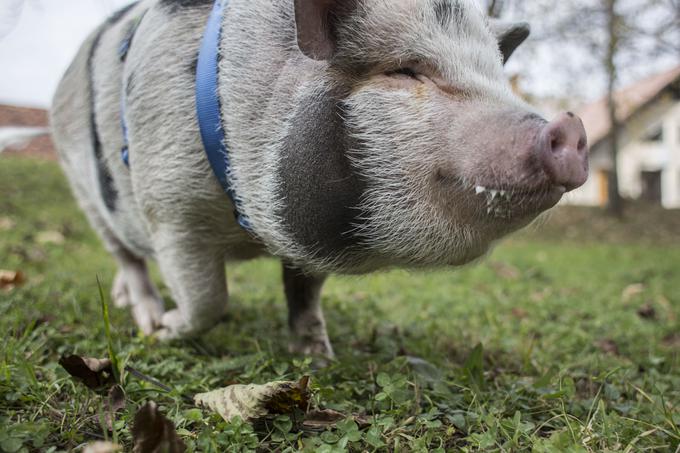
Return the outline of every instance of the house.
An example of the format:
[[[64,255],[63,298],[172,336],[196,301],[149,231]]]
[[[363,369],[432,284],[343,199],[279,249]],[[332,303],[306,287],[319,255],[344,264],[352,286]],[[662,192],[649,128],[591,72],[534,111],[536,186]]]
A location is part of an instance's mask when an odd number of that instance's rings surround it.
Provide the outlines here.
[[[57,158],[48,130],[48,112],[43,109],[13,106],[0,104],[0,153],[29,155],[52,159]]]
[[[619,141],[618,169],[620,192],[623,197],[661,205],[669,209],[680,208],[680,65],[666,72],[652,76],[615,93],[619,120],[622,125]],[[569,204],[592,206],[605,206],[608,201],[608,175],[613,167],[611,156],[611,128],[606,99],[602,99],[578,110],[587,130],[591,148],[590,177],[586,185],[566,197],[565,202]]]

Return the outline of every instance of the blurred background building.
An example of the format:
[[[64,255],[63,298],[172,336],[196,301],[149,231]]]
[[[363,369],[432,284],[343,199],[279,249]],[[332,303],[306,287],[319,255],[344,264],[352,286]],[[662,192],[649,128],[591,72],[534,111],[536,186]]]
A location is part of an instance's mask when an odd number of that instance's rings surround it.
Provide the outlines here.
[[[0,104],[0,152],[17,153],[51,159],[56,158],[52,142],[49,136],[48,123],[48,113],[46,109],[23,107]]]
[[[625,198],[659,204],[666,208],[680,208],[680,66],[668,71],[657,74],[626,87],[615,94],[619,120],[623,126],[619,136],[620,149],[617,163],[621,196]],[[611,126],[605,98],[581,107],[578,112],[585,124],[591,146],[590,177],[586,185],[567,198],[567,202],[572,204],[594,206],[606,206],[609,200],[608,177],[614,165],[611,155]]]

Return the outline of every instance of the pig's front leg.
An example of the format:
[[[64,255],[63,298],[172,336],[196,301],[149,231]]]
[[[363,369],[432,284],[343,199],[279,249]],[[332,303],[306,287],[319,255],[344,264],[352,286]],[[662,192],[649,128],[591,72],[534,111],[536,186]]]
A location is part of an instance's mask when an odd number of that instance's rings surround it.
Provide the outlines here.
[[[215,325],[222,318],[227,302],[227,289],[223,253],[214,247],[193,240],[185,234],[173,234],[165,232],[156,242],[155,248],[160,269],[165,282],[169,287],[178,308],[164,313],[161,322],[161,329],[155,334],[162,339],[170,339],[190,337],[204,332]]]
[[[320,303],[320,294],[326,275],[307,274],[296,268],[283,263],[283,278],[289,313],[289,324],[293,338],[290,344],[291,352],[308,355],[334,358],[333,350],[328,338],[325,322]]]

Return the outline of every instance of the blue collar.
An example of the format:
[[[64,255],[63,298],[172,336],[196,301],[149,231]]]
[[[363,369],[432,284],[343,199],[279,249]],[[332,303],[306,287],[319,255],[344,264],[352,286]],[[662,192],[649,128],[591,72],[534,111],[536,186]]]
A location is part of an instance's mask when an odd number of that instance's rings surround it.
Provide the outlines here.
[[[204,34],[199,54],[196,73],[196,102],[198,121],[204,148],[211,166],[222,187],[234,205],[236,218],[240,226],[248,232],[252,232],[250,222],[242,213],[239,200],[236,196],[230,181],[230,160],[225,135],[221,112],[221,104],[219,94],[219,71],[220,49],[223,13],[224,8],[228,5],[229,0],[215,0],[214,6],[209,18]]]
[[[204,149],[213,171],[223,189],[230,199],[234,207],[234,214],[240,226],[249,233],[253,234],[250,222],[242,213],[240,206],[240,201],[236,195],[230,182],[230,160],[225,135],[221,112],[221,104],[219,96],[219,62],[223,12],[230,0],[215,0],[214,6],[207,23],[198,57],[196,76],[196,105],[199,127]],[[122,157],[125,164],[129,165],[128,139],[127,126],[125,120],[125,97],[123,92],[121,110],[122,126],[125,144],[122,150]],[[121,47],[121,54],[123,60],[129,48],[132,36],[124,41]],[[133,35],[136,25],[132,31]]]

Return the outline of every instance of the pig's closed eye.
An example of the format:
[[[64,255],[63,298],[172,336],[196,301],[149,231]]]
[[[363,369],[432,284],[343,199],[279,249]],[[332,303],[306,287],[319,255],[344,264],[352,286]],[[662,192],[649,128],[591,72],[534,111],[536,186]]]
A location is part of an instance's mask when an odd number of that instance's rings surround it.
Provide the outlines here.
[[[400,68],[396,70],[385,73],[389,76],[394,77],[407,77],[411,78],[415,80],[419,80],[419,74],[411,68],[405,67],[404,68]]]

